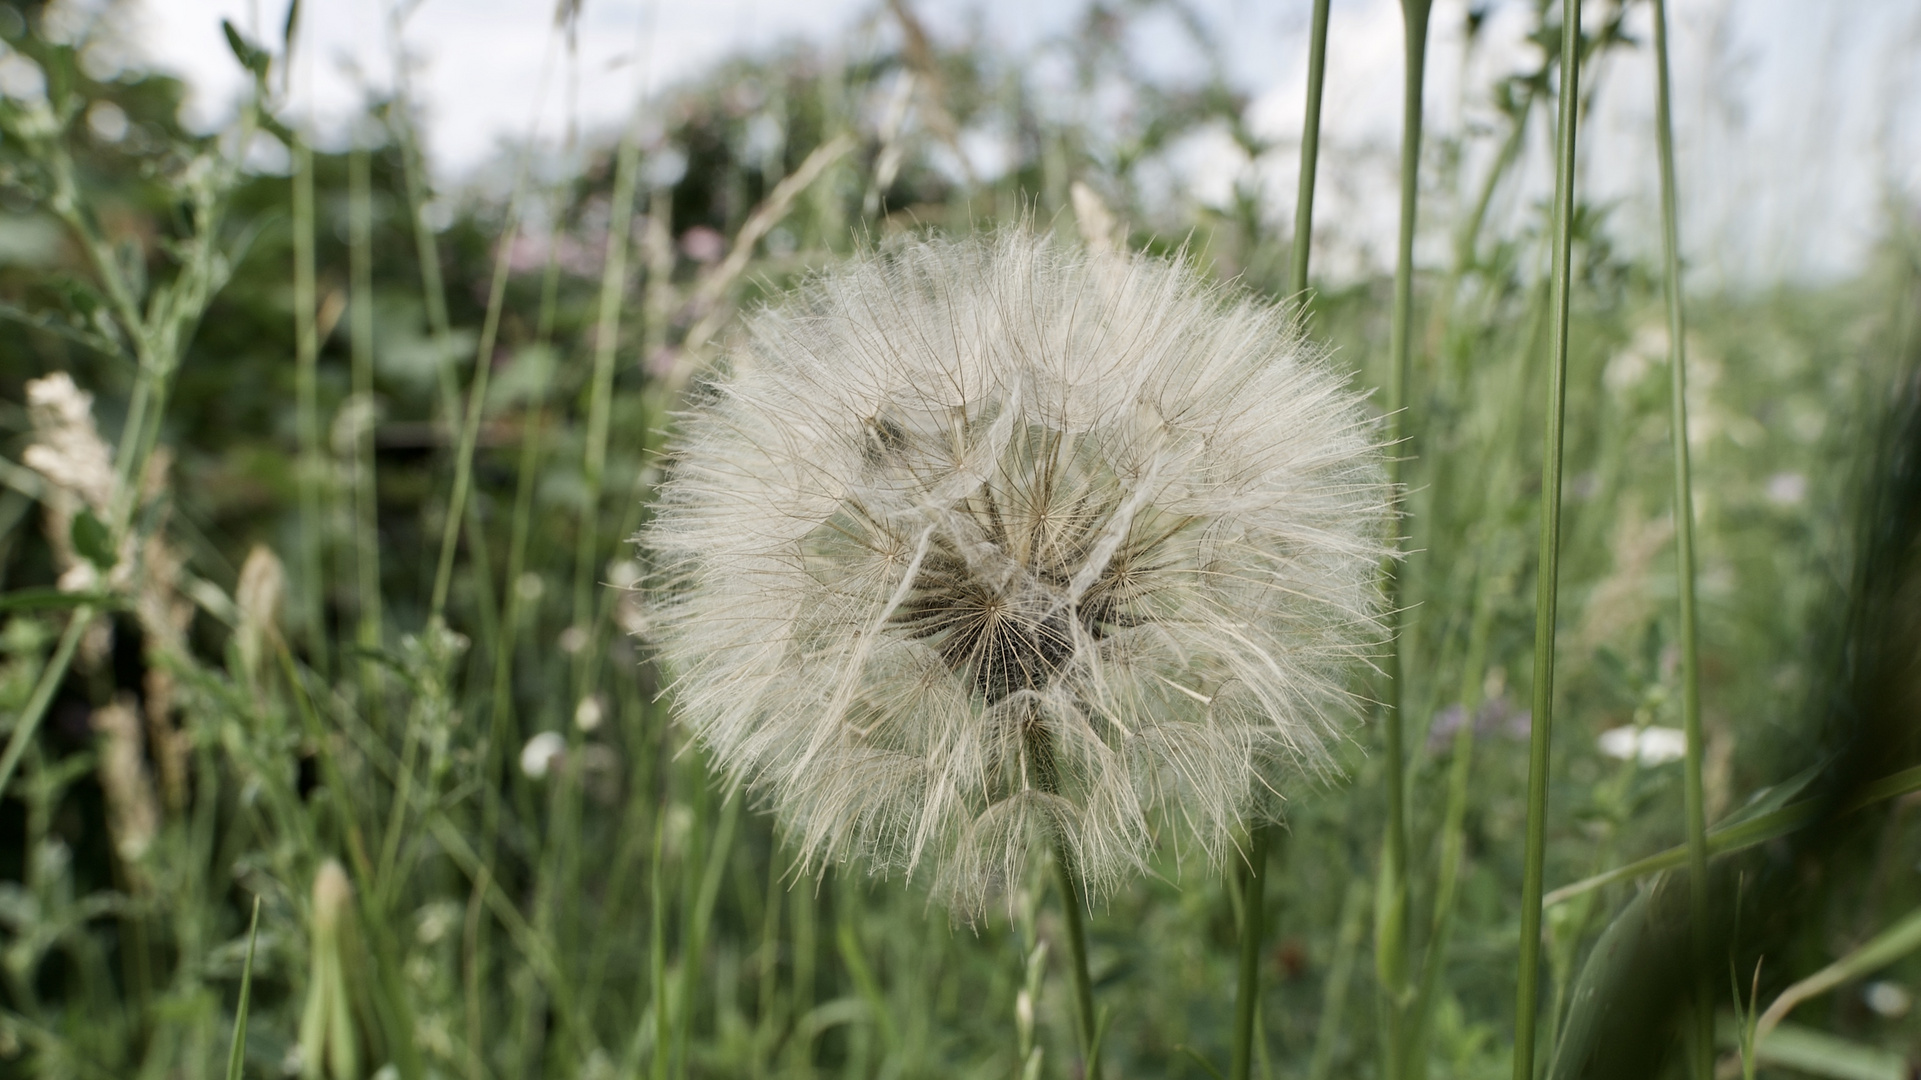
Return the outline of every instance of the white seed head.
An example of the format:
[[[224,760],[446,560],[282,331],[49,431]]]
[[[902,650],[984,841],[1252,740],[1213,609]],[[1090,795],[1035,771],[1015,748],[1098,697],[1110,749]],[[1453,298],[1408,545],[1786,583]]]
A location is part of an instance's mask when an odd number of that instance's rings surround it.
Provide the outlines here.
[[[734,778],[763,792],[811,865],[864,856],[878,872],[931,870],[936,891],[969,910],[1020,875],[1037,842],[1059,845],[1095,896],[1140,865],[1163,830],[1220,859],[1286,763],[1314,766],[1346,713],[1348,667],[1382,642],[1377,576],[1392,496],[1362,403],[1285,313],[1201,280],[1185,267],[1138,255],[1068,253],[1021,232],[985,240],[902,242],[824,273],[788,300],[751,318],[723,373],[682,419],[654,520],[638,540],[655,561],[649,629],[669,670],[679,714]]]

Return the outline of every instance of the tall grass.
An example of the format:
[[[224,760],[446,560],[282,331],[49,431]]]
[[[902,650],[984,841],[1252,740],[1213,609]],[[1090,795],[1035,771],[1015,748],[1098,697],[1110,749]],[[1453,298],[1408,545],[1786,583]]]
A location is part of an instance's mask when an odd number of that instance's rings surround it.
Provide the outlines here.
[[[1905,520],[1847,478],[1904,459],[1865,440],[1916,358],[1914,231],[1891,227],[1885,258],[1843,285],[1684,295],[1664,6],[1644,47],[1623,29],[1629,10],[1534,4],[1532,67],[1474,94],[1495,124],[1422,137],[1429,4],[1409,0],[1395,273],[1309,279],[1309,248],[1348,240],[1313,197],[1354,165],[1318,121],[1330,5],[1308,19],[1307,105],[1292,225],[1269,219],[1251,178],[1226,205],[1159,194],[1157,175],[1192,132],[1221,132],[1260,162],[1276,157],[1221,71],[1184,86],[1144,80],[1110,19],[1184,31],[1178,7],[1090,13],[1087,33],[1047,46],[1078,90],[1041,86],[1033,58],[930,35],[903,3],[863,24],[841,53],[777,52],[639,102],[630,123],[558,179],[526,165],[549,144],[532,137],[505,157],[505,199],[436,188],[404,89],[370,108],[339,153],[286,104],[298,24],[271,45],[231,36],[254,90],[222,133],[182,131],[174,82],[134,72],[98,79],[86,35],[0,7],[7,56],[42,72],[45,91],[0,99],[0,560],[0,1060],[28,1075],[583,1076],[1077,1076],[1335,1077],[1598,1075],[1639,1046],[1654,1070],[1686,1031],[1691,1075],[1713,1065],[1715,1012],[1762,1018],[1722,1050],[1764,1067],[1825,1037],[1880,1068],[1912,1050],[1895,1004],[1913,983],[1913,827],[1895,797],[1921,786],[1916,747],[1889,736],[1864,784],[1832,789],[1795,773],[1877,728],[1824,720],[1828,701],[1878,700],[1823,666],[1823,641],[1871,642],[1837,614],[1899,590],[1840,585]],[[753,794],[722,787],[673,719],[672,689],[652,664],[633,548],[673,411],[725,357],[734,315],[857,248],[915,228],[994,229],[1013,219],[1179,258],[1301,314],[1380,405],[1380,436],[1399,458],[1405,555],[1391,577],[1400,631],[1356,689],[1381,700],[1317,775],[1272,776],[1284,825],[1249,832],[1245,871],[1223,875],[1168,848],[1131,888],[1085,911],[1041,868],[972,924],[929,904],[924,882],[874,879],[853,863],[805,875]],[[1662,257],[1649,263],[1574,183],[1581,102],[1615,91],[1596,55],[1648,47],[1656,54]],[[62,370],[93,396],[84,425],[58,420],[25,384]],[[92,432],[106,455],[98,486],[48,463]],[[1007,171],[988,177],[965,148],[1009,132]],[[1525,170],[1544,151],[1557,165],[1555,197],[1537,205]],[[1669,954],[1686,955],[1681,998],[1646,990]],[[1779,851],[1820,872],[1788,891]],[[256,166],[265,140],[288,151],[287,175]],[[1636,753],[1678,732],[1686,754]],[[1121,86],[1130,109],[1095,110]]]

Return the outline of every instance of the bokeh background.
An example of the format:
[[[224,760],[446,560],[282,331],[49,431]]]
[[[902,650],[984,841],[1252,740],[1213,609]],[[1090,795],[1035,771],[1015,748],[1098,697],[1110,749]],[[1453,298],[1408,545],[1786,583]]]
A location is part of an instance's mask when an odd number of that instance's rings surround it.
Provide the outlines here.
[[[1067,245],[1121,243],[1289,305],[1378,404],[1388,373],[1403,38],[1395,0],[1334,3],[1310,290],[1286,282],[1304,96],[1307,2],[954,3],[307,0],[291,39],[283,0],[0,1],[0,708],[13,767],[0,809],[0,1073],[56,1077],[224,1075],[247,971],[244,1076],[1079,1076],[1059,912],[1038,877],[973,923],[930,904],[923,885],[840,866],[799,879],[773,820],[714,783],[650,661],[633,546],[679,393],[724,350],[737,316],[814,271],[916,229],[962,233],[1022,223]],[[1904,770],[1921,762],[1914,712],[1915,363],[1921,359],[1921,10],[1911,3],[1675,0],[1672,19],[1710,822],[1792,822],[1717,861],[1715,988],[1725,1073],[1904,1078],[1921,1058],[1918,833]],[[1510,1076],[1546,372],[1555,3],[1435,3],[1421,175],[1403,594],[1418,1072],[1432,1077]],[[1677,592],[1648,3],[1588,0],[1548,886],[1570,886],[1682,842]],[[1282,776],[1286,826],[1270,862],[1255,1076],[1383,1076],[1372,910],[1385,800],[1378,715],[1361,709],[1330,777]],[[1242,872],[1168,852],[1088,923],[1111,1076],[1211,1076],[1227,1067]],[[1567,895],[1549,910],[1543,1070],[1562,1076],[1676,1072],[1676,878],[1636,872]],[[1892,931],[1895,944],[1843,974],[1757,1047],[1741,1047],[1742,1017]],[[1356,671],[1357,693],[1385,698],[1378,673]]]

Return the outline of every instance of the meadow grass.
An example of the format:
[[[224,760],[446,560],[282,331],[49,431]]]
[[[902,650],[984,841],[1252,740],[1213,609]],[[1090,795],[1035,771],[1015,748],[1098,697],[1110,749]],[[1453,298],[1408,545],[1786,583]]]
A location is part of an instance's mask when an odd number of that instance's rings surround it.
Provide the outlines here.
[[[1042,100],[1015,57],[934,40],[898,3],[843,57],[798,51],[742,61],[648,101],[612,144],[569,144],[566,168],[536,168],[537,139],[510,155],[504,199],[434,190],[406,95],[371,103],[350,147],[320,151],[283,97],[298,25],[275,42],[232,41],[255,87],[226,131],[193,137],[175,120],[179,85],[151,75],[90,76],[86,41],[0,8],[6,47],[45,74],[45,93],[0,100],[0,483],[0,934],[0,1068],[35,1076],[1079,1076],[1594,1076],[1732,1068],[1897,1076],[1911,1056],[1916,834],[1905,813],[1921,754],[1903,725],[1904,661],[1913,362],[1921,353],[1913,229],[1894,221],[1878,258],[1854,280],[1684,295],[1662,5],[1652,43],[1627,42],[1616,4],[1564,39],[1559,6],[1537,5],[1539,66],[1488,92],[1506,126],[1424,150],[1420,78],[1408,83],[1395,274],[1310,280],[1316,174],[1319,94],[1310,92],[1292,228],[1265,220],[1251,191],[1221,207],[1153,197],[1152,164],[1181,129],[1218,122],[1260,153],[1230,86],[1138,87],[1140,113],[1116,128]],[[1375,702],[1321,776],[1276,776],[1284,825],[1252,829],[1226,867],[1162,845],[1148,874],[1083,913],[1040,868],[974,919],[853,861],[807,871],[753,792],[729,789],[681,727],[652,654],[635,547],[675,410],[725,350],[736,313],[899,231],[988,231],[1014,220],[1077,243],[1152,250],[1300,311],[1377,403],[1402,486],[1395,639],[1355,689]],[[1574,179],[1579,98],[1559,74],[1642,44],[1658,50],[1661,260],[1630,259]],[[1517,195],[1522,160],[1556,94],[1557,195],[1540,207]],[[1093,32],[1065,47],[1089,100],[1127,64]],[[963,132],[1019,132],[1006,173],[974,176]],[[241,165],[256,139],[287,149],[287,174]],[[1413,258],[1424,229],[1451,240],[1439,266]],[[90,119],[104,102],[132,121],[117,140]],[[1439,165],[1473,150],[1490,165],[1472,176]],[[38,381],[68,371],[90,403]],[[1309,40],[1324,43],[1330,5],[1316,2]],[[1426,38],[1409,33],[1408,70],[1421,71]]]

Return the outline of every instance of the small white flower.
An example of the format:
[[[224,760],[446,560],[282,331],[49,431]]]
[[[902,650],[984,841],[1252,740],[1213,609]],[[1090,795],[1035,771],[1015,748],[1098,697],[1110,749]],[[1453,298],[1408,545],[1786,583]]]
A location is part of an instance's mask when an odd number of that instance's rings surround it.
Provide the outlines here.
[[[1314,764],[1346,711],[1348,665],[1381,643],[1377,578],[1391,496],[1360,401],[1285,313],[1207,284],[1178,264],[1117,254],[1071,255],[1021,233],[985,240],[905,243],[825,273],[794,298],[753,318],[726,374],[684,419],[654,522],[639,539],[657,562],[652,630],[671,673],[680,714],[733,777],[763,790],[810,862],[865,856],[879,872],[933,866],[937,890],[970,907],[1019,874],[1037,839],[1062,845],[1093,894],[1140,865],[1164,823],[1219,858],[1284,761]]]
[[[1898,983],[1886,980],[1877,980],[1863,989],[1863,999],[1870,1009],[1882,1018],[1897,1019],[1906,1015],[1912,1007],[1912,996],[1906,988]]]
[[[583,732],[592,732],[600,727],[604,718],[604,708],[596,695],[589,695],[580,700],[574,714],[574,721],[577,728]]]
[[[1598,747],[1604,755],[1620,760],[1635,758],[1643,765],[1653,766],[1679,760],[1686,755],[1686,735],[1680,729],[1658,725],[1639,728],[1629,725],[1613,728],[1603,732],[1598,739]]]
[[[1795,472],[1780,472],[1769,477],[1765,490],[1768,501],[1778,506],[1796,506],[1806,499],[1808,488],[1808,481],[1805,475]]]
[[[543,731],[530,738],[524,745],[519,757],[519,765],[523,775],[536,780],[544,778],[557,760],[563,756],[566,750],[566,739],[555,731]]]

